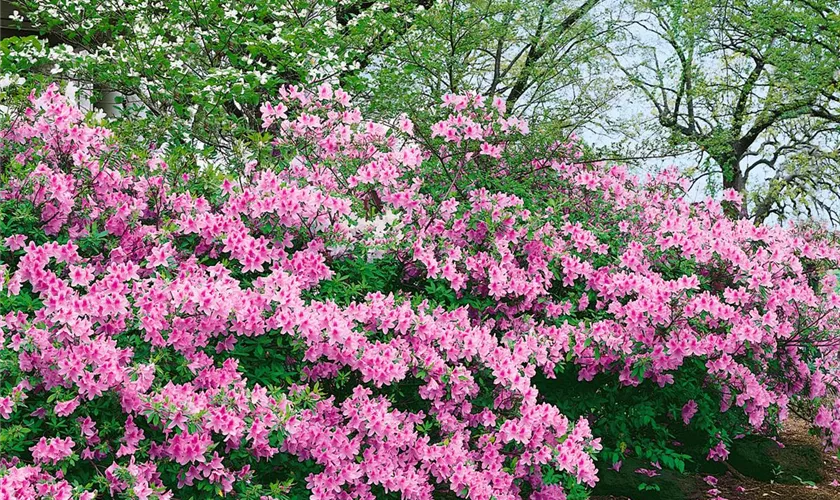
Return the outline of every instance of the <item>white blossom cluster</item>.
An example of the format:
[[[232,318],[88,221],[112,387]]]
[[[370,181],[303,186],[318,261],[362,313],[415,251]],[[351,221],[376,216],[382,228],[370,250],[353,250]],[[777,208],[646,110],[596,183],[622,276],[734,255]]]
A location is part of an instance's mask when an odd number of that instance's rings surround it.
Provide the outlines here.
[[[28,61],[29,65],[43,64],[43,72],[57,79],[79,81],[88,87],[95,85],[121,95],[121,114],[131,113],[161,122],[161,128],[182,143],[213,145],[216,152],[232,149],[234,137],[259,127],[258,105],[274,96],[279,86],[288,83],[304,85],[336,79],[339,74],[360,69],[360,58],[382,32],[388,33],[388,3],[378,2],[357,13],[342,26],[336,15],[340,8],[352,8],[354,2],[293,0],[283,1],[256,0],[247,2],[170,0],[22,0],[19,5],[24,18],[41,31],[56,33],[69,44],[49,47],[45,41],[21,47],[12,57]]]

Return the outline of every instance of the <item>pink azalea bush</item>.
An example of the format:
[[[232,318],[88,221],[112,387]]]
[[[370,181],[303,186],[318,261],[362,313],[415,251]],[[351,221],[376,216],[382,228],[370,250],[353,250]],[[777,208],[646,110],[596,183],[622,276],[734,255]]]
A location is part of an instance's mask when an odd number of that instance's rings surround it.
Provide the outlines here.
[[[54,475],[47,472],[39,466],[22,465],[18,459],[8,460],[3,459],[0,463],[0,470],[4,471],[0,479],[0,498],[7,499],[22,499],[39,498],[59,500],[68,500],[75,497],[81,500],[92,500],[96,498],[94,492],[75,488],[66,480],[62,478],[60,472]]]
[[[262,105],[262,118],[271,146],[224,173],[175,171],[156,150],[123,150],[107,128],[88,124],[52,85],[0,134],[0,155],[14,173],[2,188],[4,294],[0,324],[0,424],[0,498],[88,498],[92,495],[149,499],[231,496],[238,498],[401,498],[540,499],[582,498],[597,481],[596,457],[616,463],[630,453],[680,469],[690,455],[661,445],[683,429],[705,437],[701,455],[723,460],[735,434],[771,432],[796,402],[811,405],[830,446],[840,442],[838,411],[826,403],[838,384],[835,331],[840,303],[833,274],[840,252],[827,233],[806,228],[762,226],[727,219],[718,201],[693,204],[681,196],[682,179],[673,170],[642,181],[620,166],[583,163],[578,143],[548,143],[535,154],[526,122],[505,115],[504,105],[475,95],[447,96],[442,107],[447,116],[426,130],[399,116],[390,124],[365,121],[343,91],[323,85],[314,92],[284,87],[277,102]],[[741,203],[731,192],[725,203]]]

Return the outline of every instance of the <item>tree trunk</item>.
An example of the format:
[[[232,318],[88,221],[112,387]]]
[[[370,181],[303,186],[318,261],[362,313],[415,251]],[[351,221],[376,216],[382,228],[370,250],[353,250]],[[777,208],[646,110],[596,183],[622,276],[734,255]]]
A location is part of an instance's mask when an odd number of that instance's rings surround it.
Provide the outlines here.
[[[743,172],[740,167],[740,162],[741,158],[734,150],[714,157],[713,158],[721,167],[723,178],[723,189],[732,189],[741,194],[743,201],[740,207],[737,207],[733,204],[729,202],[723,202],[724,213],[731,219],[748,218],[746,194],[747,196],[746,183],[746,179]]]

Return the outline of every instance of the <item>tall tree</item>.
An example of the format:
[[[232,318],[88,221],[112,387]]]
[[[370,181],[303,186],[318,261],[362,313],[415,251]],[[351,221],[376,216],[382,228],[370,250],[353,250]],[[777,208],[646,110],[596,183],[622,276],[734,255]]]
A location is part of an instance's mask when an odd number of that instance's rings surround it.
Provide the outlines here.
[[[698,170],[699,177],[706,177],[714,186],[733,189],[747,195],[749,202],[738,215],[761,221],[772,215],[781,218],[803,215],[824,217],[836,222],[840,216],[836,203],[840,200],[840,154],[837,149],[840,132],[840,6],[832,0],[631,0],[636,10],[626,29],[630,43],[611,47],[615,63],[654,111],[653,127],[665,132],[664,149],[674,151],[687,147],[698,148],[705,157]]]
[[[607,61],[604,57],[604,48],[614,35],[614,27],[599,21],[598,11],[605,5],[604,0],[447,0],[435,3],[432,8],[418,12],[410,28],[401,33],[396,41],[375,60],[366,76],[376,83],[369,85],[374,104],[396,107],[398,99],[414,99],[418,106],[437,102],[442,94],[477,91],[489,97],[502,97],[509,112],[547,119],[570,131],[592,122],[614,97],[615,84],[597,77]]]

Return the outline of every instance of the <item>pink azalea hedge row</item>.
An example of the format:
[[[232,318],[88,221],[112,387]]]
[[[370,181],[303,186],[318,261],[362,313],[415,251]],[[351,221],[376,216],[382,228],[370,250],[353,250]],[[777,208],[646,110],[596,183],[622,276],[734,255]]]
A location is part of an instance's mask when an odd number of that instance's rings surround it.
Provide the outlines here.
[[[840,443],[840,410],[826,403],[838,384],[836,327],[840,302],[833,273],[840,250],[823,231],[729,220],[717,200],[693,204],[680,196],[682,179],[671,171],[642,182],[622,167],[578,162],[576,144],[554,144],[541,157],[519,145],[528,125],[477,95],[448,96],[442,107],[450,115],[424,133],[402,116],[389,125],[365,121],[344,92],[325,85],[312,94],[292,87],[261,109],[274,154],[247,159],[244,167],[217,178],[205,173],[181,174],[155,153],[123,151],[107,128],[88,125],[54,86],[31,98],[31,107],[8,124],[0,139],[3,158],[20,171],[1,190],[5,206],[30,206],[40,221],[30,231],[5,235],[3,273],[10,307],[0,323],[0,425],[37,425],[37,435],[25,435],[17,452],[0,450],[0,498],[87,498],[125,495],[130,498],[282,498],[303,487],[311,498],[375,498],[393,493],[412,500],[455,496],[474,499],[563,499],[597,483],[595,456],[602,446],[584,415],[566,416],[536,388],[534,377],[554,378],[565,366],[574,366],[581,385],[605,373],[625,387],[672,384],[690,360],[703,366],[702,384],[720,397],[720,408],[706,415],[735,414],[757,433],[786,418],[791,404],[804,402],[816,410],[815,424],[831,447]],[[397,262],[399,271],[385,289],[345,302],[325,292],[346,262]],[[504,180],[525,171],[541,204],[482,186],[482,177]],[[285,382],[273,384],[256,382],[261,365],[289,368]],[[686,398],[676,422],[687,427],[698,420],[697,402]],[[721,438],[707,448],[710,459],[726,459],[727,443]],[[450,306],[416,283],[431,283],[456,302]],[[245,350],[256,342],[266,342],[268,354]],[[26,296],[35,304],[28,309],[11,300]],[[725,203],[740,204],[739,195],[728,193]]]

